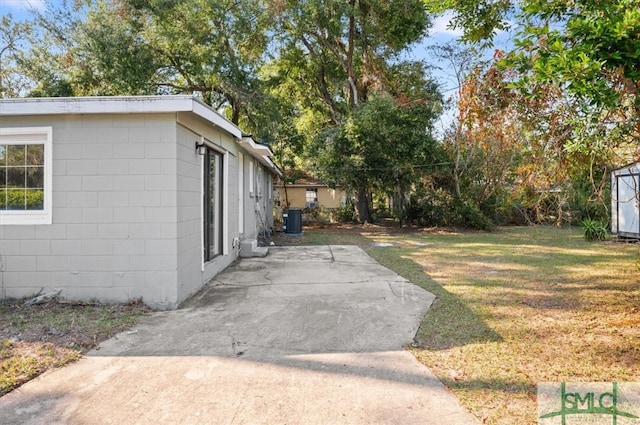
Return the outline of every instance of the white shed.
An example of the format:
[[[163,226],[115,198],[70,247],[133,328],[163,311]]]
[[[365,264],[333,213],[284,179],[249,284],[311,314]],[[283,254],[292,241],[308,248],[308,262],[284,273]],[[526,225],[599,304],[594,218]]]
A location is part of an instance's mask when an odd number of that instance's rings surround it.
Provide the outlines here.
[[[611,176],[611,232],[621,237],[632,238],[640,238],[640,218],[639,199],[640,177],[640,163],[633,163],[612,171]]]

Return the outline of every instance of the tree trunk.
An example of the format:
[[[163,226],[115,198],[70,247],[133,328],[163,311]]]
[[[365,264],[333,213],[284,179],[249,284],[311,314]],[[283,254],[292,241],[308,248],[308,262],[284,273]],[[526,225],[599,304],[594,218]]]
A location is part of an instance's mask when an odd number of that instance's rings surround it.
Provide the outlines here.
[[[288,186],[285,178],[282,179],[283,183],[283,186],[285,194],[285,208],[289,209],[290,204],[288,196]]]
[[[453,177],[454,179],[455,194],[457,199],[461,199],[460,178],[460,162],[461,160],[460,147],[456,145],[456,157],[454,163]],[[456,143],[459,144],[459,140],[457,140]]]
[[[365,189],[361,188],[357,190],[356,197],[356,204],[355,206],[356,210],[356,214],[358,222],[362,224],[366,223],[370,223],[372,220],[371,213],[369,205],[369,200],[368,191]]]
[[[359,104],[357,87],[356,82],[357,79],[355,75],[353,63],[354,61],[355,41],[356,33],[356,23],[353,9],[355,6],[355,0],[351,0],[350,5],[352,9],[351,15],[349,19],[348,36],[348,43],[346,61],[347,66],[346,69],[350,91],[349,102],[351,108],[357,108]]]
[[[407,203],[405,191],[401,183],[397,183],[395,189],[393,199],[393,209],[399,223],[399,227],[401,227],[405,224],[405,220],[407,216]]]

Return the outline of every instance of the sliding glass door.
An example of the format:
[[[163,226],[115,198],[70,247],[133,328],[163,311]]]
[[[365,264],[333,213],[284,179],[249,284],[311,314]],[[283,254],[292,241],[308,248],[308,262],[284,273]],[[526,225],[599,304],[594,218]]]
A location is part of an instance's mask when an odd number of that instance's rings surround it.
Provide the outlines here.
[[[204,203],[204,260],[209,261],[222,253],[223,217],[223,155],[212,149],[208,149],[205,156],[204,177]]]

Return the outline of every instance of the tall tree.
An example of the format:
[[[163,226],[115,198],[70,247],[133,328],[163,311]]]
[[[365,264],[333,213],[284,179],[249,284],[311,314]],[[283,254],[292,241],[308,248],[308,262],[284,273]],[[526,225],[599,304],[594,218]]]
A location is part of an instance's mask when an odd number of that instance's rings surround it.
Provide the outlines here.
[[[613,0],[601,1],[579,0],[548,3],[536,1],[525,2],[522,9],[523,29],[519,36],[518,48],[508,59],[505,64],[515,68],[525,75],[520,84],[525,90],[529,82],[549,83],[561,87],[586,105],[582,112],[584,130],[587,120],[597,119],[618,127],[625,134],[640,139],[640,0]],[[581,148],[588,149],[588,144],[583,143]],[[620,140],[612,140],[613,147]]]
[[[22,96],[43,97],[71,96],[75,95],[73,86],[70,80],[70,76],[74,66],[72,56],[72,50],[76,43],[76,39],[85,11],[82,2],[67,0],[61,0],[57,2],[45,2],[47,8],[43,10],[33,10],[33,19],[27,23],[31,28],[28,38],[28,42],[16,57],[17,68],[26,82]]]
[[[21,50],[25,48],[25,43],[32,31],[31,23],[23,22],[15,22],[11,15],[3,15],[0,21],[0,98],[9,97],[18,97],[25,89],[25,81],[19,70],[17,63]]]
[[[330,119],[335,124],[339,122],[339,114],[357,107],[361,101],[366,100],[369,90],[379,88],[385,84],[384,76],[387,61],[424,36],[429,24],[429,16],[420,0],[404,0],[394,3],[378,0],[358,0],[338,1],[312,0],[298,1],[291,0],[274,3],[272,10],[282,31],[282,56],[296,55],[304,57],[312,80],[308,82],[328,109]]]
[[[465,77],[459,96],[457,125],[445,138],[445,145],[453,162],[453,180],[456,197],[474,206],[494,220],[497,205],[501,204],[506,195],[507,188],[514,183],[515,171],[525,144],[525,132],[519,118],[518,109],[512,99],[514,94],[508,86],[508,78],[494,65],[486,68],[478,67]]]
[[[229,118],[236,124],[257,89],[257,72],[263,61],[268,39],[269,21],[262,2],[254,0],[188,0],[177,2],[162,0],[122,0],[125,4],[124,8],[132,23],[140,26],[139,32],[162,66],[158,68],[154,82],[159,88],[175,92],[199,93],[206,102],[216,108],[228,105],[230,111]]]
[[[370,96],[376,93],[397,93],[409,87],[398,87],[400,68],[399,54],[412,44],[422,39],[430,21],[426,10],[420,0],[404,0],[392,3],[379,0],[325,0],[284,1],[272,3],[270,10],[278,23],[279,33],[278,62],[290,85],[298,96],[296,100],[299,113],[298,126],[303,128],[311,140],[315,134],[327,134],[325,130],[333,127],[339,134],[348,120],[352,120],[360,107],[364,107]],[[367,207],[372,187],[368,182],[354,178],[351,182],[358,199],[357,210],[360,221],[371,221],[371,216]],[[413,65],[407,65],[402,72],[408,72]],[[341,150],[332,150],[328,145],[327,150],[336,153]],[[420,90],[424,84],[424,78],[419,85]],[[330,162],[316,162],[319,166]],[[352,142],[349,138],[340,140]]]
[[[441,160],[442,156],[434,137],[429,133],[437,114],[432,104],[421,100],[411,100],[402,97],[394,98],[388,94],[370,95],[369,100],[360,107],[340,126],[332,128],[322,133],[315,138],[310,150],[311,160],[320,171],[322,178],[330,185],[340,185],[348,189],[373,189],[393,199],[393,204],[397,216],[402,220],[406,212],[408,195],[426,169]],[[371,190],[365,196],[358,197],[358,210],[361,217],[370,217],[371,209]]]
[[[511,76],[510,86],[515,89],[522,107],[528,115],[521,114],[518,118],[527,121],[532,132],[531,122],[536,121],[539,128],[563,129],[554,136],[555,143],[561,143],[560,150],[574,187],[590,188],[591,193],[583,199],[586,203],[605,205],[606,169],[615,163],[619,165],[640,158],[640,40],[640,0],[561,0],[555,1],[527,0],[517,3],[517,10],[511,2],[501,1],[487,3],[479,0],[447,0],[440,2],[424,0],[439,11],[450,10],[454,13],[453,25],[464,30],[465,40],[475,42],[490,39],[495,32],[508,26],[505,17],[513,18],[518,29],[515,49],[507,54],[500,66],[518,74]],[[537,102],[551,107],[529,108]],[[563,179],[562,174],[550,173],[556,177]],[[477,9],[483,13],[468,13]],[[547,96],[553,94],[553,101]]]
[[[463,31],[462,40],[466,42],[484,44],[491,43],[497,32],[509,29],[509,23],[508,18],[513,12],[515,2],[511,0],[495,0],[491,1],[483,0],[423,0],[427,9],[433,13],[439,13],[452,12],[453,14],[450,24],[452,28],[460,29]]]
[[[424,0],[430,9],[442,12],[448,10],[453,12],[452,26],[463,29],[465,41],[476,42],[491,39],[495,32],[509,27],[505,17],[510,16],[515,19],[520,29],[516,37],[516,48],[506,56],[503,65],[517,70],[522,76],[518,80],[520,89],[534,95],[533,90],[539,84],[552,84],[566,91],[572,96],[581,100],[584,107],[582,124],[594,119],[605,120],[618,127],[623,133],[637,138],[639,134],[640,116],[640,0],[559,0],[555,1],[527,0],[517,3],[518,9],[514,12],[514,3],[504,0],[489,2],[478,0],[445,0],[441,2]]]
[[[147,37],[144,18],[135,13],[123,3],[103,1],[99,0],[87,11],[85,19],[77,25],[77,33],[68,51],[72,61],[72,66],[69,77],[73,84],[77,95],[91,96],[100,95],[144,95],[161,93],[165,88],[159,84],[168,72],[165,66],[167,61],[158,51]],[[145,22],[150,25],[150,20]]]
[[[456,85],[451,89],[454,93],[447,99],[447,106],[457,108],[458,114],[445,133],[444,141],[450,158],[453,163],[452,171],[454,194],[458,199],[462,199],[461,181],[468,172],[475,155],[475,149],[470,149],[468,135],[465,131],[464,117],[466,116],[462,103],[463,91],[472,80],[476,78],[482,68],[479,56],[476,51],[453,42],[431,46],[430,51],[439,61],[445,63],[450,76]]]
[[[42,84],[60,78],[47,68],[47,63],[60,64],[66,81],[75,95],[107,95],[181,93],[197,94],[207,103],[217,109],[227,106],[230,120],[236,123],[258,89],[257,72],[264,60],[268,39],[268,20],[262,2],[253,0],[186,0],[178,2],[159,0],[98,0],[94,2],[77,2],[77,8],[62,6],[38,13],[37,23],[44,33],[38,39],[34,39],[31,54],[25,56],[24,67],[33,79]],[[73,14],[68,11],[80,8],[81,12]],[[51,51],[55,57],[43,59]]]

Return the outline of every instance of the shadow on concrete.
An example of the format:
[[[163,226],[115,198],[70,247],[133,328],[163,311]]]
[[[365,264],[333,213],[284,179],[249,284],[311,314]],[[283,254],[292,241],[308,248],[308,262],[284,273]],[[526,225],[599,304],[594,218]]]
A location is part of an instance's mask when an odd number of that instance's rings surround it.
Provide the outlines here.
[[[465,411],[432,373],[402,347],[412,341],[425,314],[434,299],[433,295],[383,267],[357,247],[325,246],[282,249],[265,258],[245,259],[232,266],[179,310],[154,313],[143,318],[136,327],[105,342],[76,364],[42,376],[0,399],[0,415],[6,423],[133,423],[185,423],[294,423],[315,424],[338,423],[366,424],[370,423],[477,424],[476,420]]]

